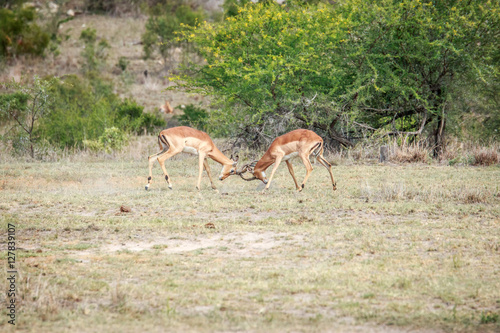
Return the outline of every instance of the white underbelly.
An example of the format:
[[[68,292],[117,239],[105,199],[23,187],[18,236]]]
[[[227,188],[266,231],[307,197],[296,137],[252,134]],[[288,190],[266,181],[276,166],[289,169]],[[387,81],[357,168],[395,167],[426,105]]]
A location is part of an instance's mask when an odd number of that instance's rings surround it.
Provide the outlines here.
[[[284,156],[283,159],[283,161],[286,161],[295,157],[298,156],[298,152],[295,152]]]
[[[189,146],[185,146],[183,149],[183,152],[185,153],[194,154],[192,155],[197,155],[199,154],[197,149],[194,148]]]

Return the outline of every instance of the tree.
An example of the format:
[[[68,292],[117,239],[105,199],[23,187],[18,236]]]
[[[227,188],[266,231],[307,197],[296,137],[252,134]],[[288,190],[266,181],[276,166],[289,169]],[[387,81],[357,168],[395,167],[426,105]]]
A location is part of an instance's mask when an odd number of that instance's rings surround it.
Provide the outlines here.
[[[337,54],[328,50],[338,44],[345,38],[347,32],[346,21],[333,20],[330,11],[325,6],[306,8],[296,5],[288,8],[271,3],[249,4],[240,9],[240,14],[226,19],[223,24],[211,24],[207,22],[185,33],[185,37],[196,45],[198,50],[206,60],[206,64],[192,64],[185,76],[175,78],[179,87],[192,91],[212,94],[224,108],[221,112],[211,112],[212,123],[222,123],[216,127],[226,132],[222,134],[244,135],[253,142],[257,143],[268,140],[280,132],[284,131],[295,122],[303,119],[309,123],[315,122],[321,112],[322,120],[329,120],[335,117],[325,98],[332,91],[338,92],[343,84],[343,76],[338,74],[342,69],[335,69],[333,63],[340,61]],[[332,127],[331,136],[348,143]],[[318,107],[308,102],[311,100],[322,101]]]
[[[35,156],[34,145],[39,137],[34,135],[35,126],[38,120],[48,115],[51,110],[52,97],[50,91],[51,87],[59,80],[57,78],[41,79],[35,75],[32,84],[24,84],[13,81],[3,84],[7,89],[14,92],[0,95],[0,114],[7,119],[13,120],[16,124],[28,138],[30,155],[33,159]]]
[[[37,56],[42,56],[50,41],[50,37],[48,33],[42,30],[40,26],[36,24],[36,12],[34,8],[30,7],[25,8],[21,7],[21,1],[12,1],[13,8],[0,8],[0,59],[12,57],[23,54],[31,54]],[[19,2],[18,6],[13,5]]]
[[[176,40],[176,34],[187,27],[196,25],[204,19],[204,13],[200,10],[194,11],[190,6],[182,4],[182,1],[176,1],[161,5],[157,5],[153,11],[151,16],[146,23],[146,31],[141,38],[144,45],[145,58],[149,58],[157,50],[163,58],[165,64],[169,54],[169,52],[174,45],[179,44]]]
[[[210,119],[223,134],[240,135],[254,142],[265,141],[293,127],[304,126],[315,128],[344,146],[350,146],[365,133],[379,136],[401,134],[413,135],[432,134],[437,154],[442,147],[448,109],[454,103],[455,83],[469,79],[472,84],[494,78],[498,67],[492,66],[492,54],[498,50],[499,14],[498,3],[489,1],[437,1],[433,2],[378,0],[367,1],[347,0],[336,5],[321,3],[307,5],[301,1],[291,1],[285,6],[270,2],[247,5],[239,10],[239,15],[229,17],[221,24],[204,23],[182,33],[186,41],[193,42],[206,60],[204,64],[191,64],[181,76],[173,78],[181,89],[213,95],[220,110],[210,113]]]
[[[498,50],[499,18],[498,2],[486,1],[434,1],[430,2],[412,1],[372,1],[367,3],[353,0],[338,8],[343,16],[352,15],[352,25],[350,39],[345,54],[348,61],[344,64],[350,67],[349,72],[355,73],[359,83],[352,87],[357,89],[362,88],[356,104],[360,110],[357,115],[357,121],[374,130],[385,128],[387,134],[421,135],[426,130],[431,137],[435,157],[442,152],[448,115],[456,100],[457,86],[465,82],[470,86],[478,86],[480,81],[493,80],[498,68],[492,67],[491,56]]]

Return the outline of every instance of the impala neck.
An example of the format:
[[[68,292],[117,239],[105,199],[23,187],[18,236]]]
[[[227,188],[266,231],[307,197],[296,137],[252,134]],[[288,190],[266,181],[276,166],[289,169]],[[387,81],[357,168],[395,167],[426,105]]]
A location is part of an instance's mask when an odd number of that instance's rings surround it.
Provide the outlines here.
[[[209,157],[220,164],[225,165],[233,164],[233,161],[225,156],[218,148],[214,146],[212,152],[208,154]]]
[[[254,168],[254,170],[259,171],[264,171],[275,162],[275,159],[269,156],[268,157],[267,151],[266,153],[257,163]]]

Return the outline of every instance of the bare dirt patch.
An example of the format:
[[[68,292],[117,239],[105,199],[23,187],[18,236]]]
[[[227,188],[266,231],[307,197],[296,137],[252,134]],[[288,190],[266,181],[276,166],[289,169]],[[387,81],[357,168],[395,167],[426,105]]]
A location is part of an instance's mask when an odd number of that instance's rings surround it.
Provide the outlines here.
[[[120,251],[128,251],[135,252],[156,250],[166,254],[179,254],[198,250],[217,251],[220,256],[247,257],[256,257],[266,255],[268,250],[285,245],[291,245],[304,239],[299,235],[289,235],[285,233],[267,232],[258,233],[254,232],[236,232],[238,233],[218,234],[201,234],[190,238],[161,236],[152,237],[146,241],[127,241],[115,240],[107,241],[103,244],[90,250],[74,252],[82,256],[91,256],[97,253],[101,254],[112,253]]]

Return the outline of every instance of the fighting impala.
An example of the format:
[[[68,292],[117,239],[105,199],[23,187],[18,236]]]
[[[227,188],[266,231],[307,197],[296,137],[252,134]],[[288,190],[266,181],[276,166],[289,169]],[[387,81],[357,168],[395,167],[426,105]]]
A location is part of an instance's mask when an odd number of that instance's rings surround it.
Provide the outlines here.
[[[158,142],[161,152],[152,155],[148,157],[149,167],[149,172],[148,183],[145,187],[147,191],[152,181],[152,166],[157,159],[163,171],[163,172],[169,188],[172,189],[172,183],[165,167],[165,160],[182,152],[198,155],[199,161],[199,173],[196,187],[199,191],[203,169],[205,169],[207,173],[213,189],[216,189],[212,179],[210,170],[207,159],[209,157],[223,166],[219,178],[222,181],[230,175],[236,174],[237,157],[234,161],[232,157],[228,158],[217,148],[209,136],[204,132],[185,126],[180,126],[161,131],[158,136]]]
[[[289,171],[295,183],[296,189],[300,192],[305,186],[305,184],[313,169],[308,156],[312,154],[316,157],[317,161],[329,171],[333,188],[336,191],[336,184],[331,170],[332,166],[323,156],[323,139],[312,131],[304,129],[297,129],[281,136],[277,137],[272,143],[261,159],[245,165],[236,173],[245,180],[249,181],[257,179],[261,180],[266,185],[264,191],[268,189],[270,185],[275,172],[282,160],[286,162]],[[306,176],[299,188],[290,159],[297,156],[300,157],[307,170]],[[268,180],[265,172],[274,162],[274,166]],[[253,174],[253,178],[244,178],[243,174],[247,171]]]

